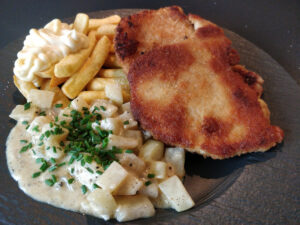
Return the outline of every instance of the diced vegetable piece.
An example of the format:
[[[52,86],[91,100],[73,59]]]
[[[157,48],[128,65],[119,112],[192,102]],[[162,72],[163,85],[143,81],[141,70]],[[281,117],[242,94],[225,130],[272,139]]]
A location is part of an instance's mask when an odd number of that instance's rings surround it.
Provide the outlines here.
[[[143,184],[144,183],[135,176],[129,173],[126,179],[122,185],[118,190],[116,193],[118,195],[135,195],[140,188],[141,188]]]
[[[137,128],[137,121],[134,120],[133,116],[130,112],[126,111],[124,112],[122,113],[124,114],[119,115],[118,118],[122,121],[124,125],[124,129],[132,129]]]
[[[46,109],[51,108],[52,104],[55,94],[54,92],[50,91],[35,89],[30,90],[28,100],[28,101],[37,106],[41,108],[45,108]]]
[[[70,105],[71,108],[81,112],[83,111],[83,108],[89,108],[89,106],[87,102],[80,96],[79,96],[73,100],[72,101]]]
[[[179,177],[183,177],[185,173],[184,165],[185,163],[185,153],[184,149],[180,148],[166,148],[165,153],[165,161],[171,163],[175,169],[175,172]]]
[[[96,183],[103,189],[106,190],[110,192],[117,191],[117,190],[120,186],[124,182],[128,175],[128,173],[120,164],[115,161],[105,170],[105,171],[99,178]]]
[[[153,204],[155,207],[156,208],[171,208],[171,204],[164,193],[159,190],[158,191],[158,196],[155,198],[151,198],[151,200]]]
[[[142,132],[138,130],[126,130],[123,135],[126,137],[128,137],[136,139],[138,141],[138,145],[137,148],[140,148],[142,146],[143,142]]]
[[[140,193],[147,196],[151,198],[157,198],[158,196],[158,185],[155,183],[150,183],[152,184],[145,186],[147,185],[143,185],[141,189],[139,190],[139,194]]]
[[[118,205],[115,214],[116,219],[120,222],[122,222],[136,219],[141,218],[145,218],[153,216],[155,212],[154,208],[150,200],[145,196],[140,195],[137,195],[133,196],[120,196],[116,197],[117,205]]]
[[[113,101],[115,103],[119,105],[121,105],[123,102],[123,98],[121,85],[117,83],[113,83],[111,84],[107,84],[105,87],[105,91],[106,97]]]
[[[179,212],[184,211],[194,206],[194,203],[188,192],[186,190],[181,181],[178,177],[174,175],[161,183],[159,185],[160,190],[164,193],[168,200],[171,204],[172,208]]]
[[[126,137],[110,134],[109,137],[109,147],[115,146],[119,148],[126,149],[133,149],[137,147],[138,145],[138,140],[133,138]]]
[[[122,104],[122,106],[121,107],[123,112],[127,112],[125,111],[130,112],[131,112],[130,103],[131,102],[129,102]]]
[[[24,105],[17,105],[13,110],[9,116],[11,118],[18,121],[24,121],[31,122],[38,113],[38,108],[35,106],[31,104],[30,108],[25,110],[24,107]]]
[[[112,117],[115,115],[118,110],[118,107],[112,104],[108,101],[103,99],[97,99],[90,108],[90,112],[92,113],[93,112],[101,114],[101,115],[103,118]]]
[[[162,142],[154,140],[150,139],[152,140],[149,140],[141,147],[139,156],[145,159],[146,160],[159,160],[163,157],[164,149],[164,145]]]
[[[118,154],[117,156],[119,160],[119,163],[128,170],[135,173],[139,175],[140,174],[143,172],[146,166],[144,161],[135,155],[136,154],[130,153],[124,153],[122,154]]]
[[[99,217],[99,216],[105,220],[107,220],[113,217],[116,207],[117,209],[117,204],[114,198],[111,194],[111,193],[105,190],[97,188],[98,189],[93,190],[89,195],[88,193],[87,200],[89,201],[90,205],[90,207],[95,215]]]
[[[167,163],[166,163],[162,161],[150,161],[147,163],[149,166],[149,174],[155,174],[155,178],[159,179],[163,179],[166,178],[167,174]]]
[[[60,122],[61,121],[67,121],[65,122],[69,123],[72,121],[72,117],[71,114],[72,108],[68,107],[66,108],[65,108],[61,110],[60,111],[58,117]]]
[[[118,118],[107,118],[103,120],[101,120],[100,127],[101,129],[109,131],[111,130],[115,135],[121,135],[123,132],[123,126],[122,121]]]

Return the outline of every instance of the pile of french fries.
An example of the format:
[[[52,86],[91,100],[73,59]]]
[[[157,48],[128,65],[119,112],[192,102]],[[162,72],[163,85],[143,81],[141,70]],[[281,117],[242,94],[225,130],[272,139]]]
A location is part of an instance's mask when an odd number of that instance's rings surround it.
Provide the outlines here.
[[[37,74],[40,81],[40,89],[55,92],[54,104],[59,102],[65,106],[69,105],[69,100],[81,96],[85,101],[89,103],[96,99],[109,99],[118,104],[124,103],[130,101],[130,91],[128,81],[116,58],[113,45],[113,41],[117,24],[120,22],[120,16],[114,15],[100,19],[90,19],[87,14],[78,13],[72,26],[76,31],[87,35],[89,42],[88,48],[83,49],[75,53],[66,56],[50,68]],[[30,90],[35,89],[39,89],[31,82],[22,81],[14,75],[14,83],[22,94],[28,100]]]

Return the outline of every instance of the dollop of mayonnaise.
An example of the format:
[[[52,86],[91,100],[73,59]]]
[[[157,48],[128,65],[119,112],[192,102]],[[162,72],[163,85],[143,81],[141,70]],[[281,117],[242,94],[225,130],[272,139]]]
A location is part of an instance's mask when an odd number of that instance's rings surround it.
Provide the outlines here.
[[[39,77],[37,77],[39,72],[44,71],[48,69],[68,54],[77,52],[82,49],[88,47],[89,43],[89,39],[85,34],[77,32],[76,30],[71,28],[68,24],[62,22],[58,19],[54,19],[43,28],[39,29],[31,29],[28,36],[26,36],[23,49],[17,54],[17,60],[15,61],[14,70],[13,68],[14,73],[20,80],[32,82],[36,84]]]

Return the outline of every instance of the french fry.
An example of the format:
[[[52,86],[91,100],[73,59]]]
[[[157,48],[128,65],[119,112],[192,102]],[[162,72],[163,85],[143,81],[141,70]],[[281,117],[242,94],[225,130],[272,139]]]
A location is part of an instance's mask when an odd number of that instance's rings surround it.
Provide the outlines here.
[[[87,59],[91,53],[95,46],[96,42],[96,33],[95,31],[91,31],[88,36],[89,40],[89,47],[85,49],[83,49],[77,53],[71,54],[63,58],[60,62],[55,65],[54,72],[55,76],[59,78],[65,77],[69,77],[74,73],[80,69]]]
[[[80,92],[79,95],[80,96],[88,103],[90,104],[93,100],[100,99],[109,99],[106,97],[105,90],[103,89],[101,90],[91,90]],[[124,103],[129,102],[130,100],[130,92],[126,90],[122,90],[123,99]]]
[[[73,74],[73,76],[68,79],[62,87],[62,90],[64,94],[68,97],[72,99],[76,97],[83,89],[94,77],[98,72],[104,63],[109,53],[111,42],[107,36],[103,36],[97,43],[95,48],[92,53],[91,57],[89,58],[80,70]]]
[[[82,91],[84,92],[80,92],[79,96],[82,97],[89,105],[93,100],[100,99],[109,99],[106,96],[104,91]]]
[[[99,19],[90,19],[89,22],[89,30],[97,29],[99,26],[107,24],[117,24],[119,23],[121,19],[120,16],[116,15],[113,15],[105,18]]]
[[[87,89],[89,90],[96,91],[104,90],[106,85],[108,84],[115,83],[119,83],[121,85],[122,89],[129,90],[129,85],[127,79],[126,80],[122,78],[95,78],[87,85]]]
[[[43,78],[51,78],[53,73],[54,73],[54,66],[51,66],[50,68],[44,71],[36,72],[37,75]]]
[[[74,24],[73,26],[75,30],[82,33],[87,34],[89,26],[89,16],[86,14],[82,13],[78,13],[76,16],[75,21],[74,19]]]
[[[32,84],[34,83],[30,82],[23,81],[18,78],[14,75],[13,78],[15,86],[16,86],[23,96],[27,99],[28,99],[30,90],[33,89],[38,89]]]
[[[63,104],[63,108],[67,107],[68,106],[70,102],[68,98],[64,95],[60,88],[56,87],[51,87],[50,84],[51,80],[50,79],[46,79],[41,86],[42,91],[43,90],[46,90],[54,92],[55,94],[53,101],[53,103],[59,103]]]
[[[57,77],[53,74],[51,78],[50,85],[50,87],[56,87],[61,84],[65,82],[68,78],[68,77],[59,78]]]
[[[92,91],[100,91],[104,90],[106,85],[109,84],[114,83],[115,81],[114,79],[108,78],[94,78],[87,86],[87,90]]]
[[[109,54],[109,55],[106,60],[104,64],[105,67],[114,68],[120,68],[121,66],[117,60],[116,56],[114,55],[116,54]]]
[[[102,69],[99,71],[99,75],[100,77],[109,78],[126,78],[127,80],[126,76],[125,71],[124,73],[123,69]]]
[[[100,26],[97,30],[97,37],[100,37],[105,35],[111,38],[115,35],[116,31],[116,29],[117,25],[113,24],[107,24]]]

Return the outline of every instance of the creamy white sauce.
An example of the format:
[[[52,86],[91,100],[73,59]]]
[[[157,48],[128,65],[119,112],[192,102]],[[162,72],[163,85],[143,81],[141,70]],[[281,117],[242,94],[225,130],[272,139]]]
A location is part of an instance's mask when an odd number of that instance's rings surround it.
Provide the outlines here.
[[[20,143],[20,140],[26,140],[30,141],[31,139],[30,135],[25,131],[25,126],[19,123],[11,130],[6,143],[7,148],[6,152],[8,167],[12,176],[18,183],[20,188],[29,196],[36,200],[50,204],[60,208],[63,208],[74,211],[79,211],[85,213],[85,211],[81,210],[81,203],[86,201],[86,195],[83,195],[81,191],[81,184],[75,181],[70,186],[67,182],[68,176],[65,167],[58,168],[55,172],[58,182],[52,187],[45,185],[45,179],[51,178],[50,172],[46,171],[36,178],[32,178],[32,173],[39,171],[40,164],[34,163],[32,156],[32,150],[29,150],[23,153],[19,153],[20,149],[25,145]]]
[[[14,67],[14,72],[17,77],[21,80],[36,83],[38,80],[38,73],[45,70],[50,69],[52,65],[56,63],[64,57],[71,53],[76,52],[84,48],[87,48],[89,43],[86,35],[78,32],[74,29],[71,29],[69,25],[65,23],[62,23],[59,19],[54,19],[43,28],[38,30],[36,29],[31,29],[28,36],[26,36],[23,49],[17,54],[18,59],[16,61]]]

